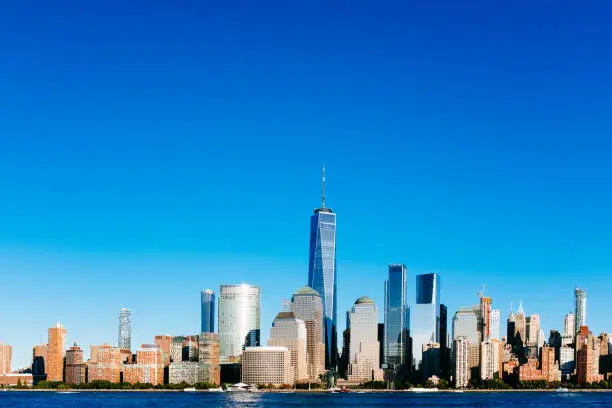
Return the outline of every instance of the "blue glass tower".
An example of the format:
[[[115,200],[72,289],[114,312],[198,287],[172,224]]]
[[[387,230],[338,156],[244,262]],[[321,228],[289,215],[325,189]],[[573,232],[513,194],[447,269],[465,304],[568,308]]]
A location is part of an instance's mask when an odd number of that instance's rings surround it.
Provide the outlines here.
[[[435,273],[416,275],[416,304],[411,308],[410,317],[410,335],[412,339],[412,354],[413,368],[417,370],[421,369],[423,346],[429,343],[440,343],[440,276]]]
[[[405,265],[398,264],[388,266],[388,279],[385,283],[384,329],[384,363],[386,368],[398,370],[402,368],[408,360],[408,338],[407,334],[408,324],[408,317],[406,305],[407,281],[407,273]]]
[[[323,303],[323,328],[325,347],[325,369],[336,370],[337,364],[337,312],[336,295],[337,291],[336,270],[336,215],[330,208],[326,208],[324,188],[325,184],[325,171],[323,167],[322,188],[322,203],[321,208],[316,209],[311,217],[310,232],[309,261],[309,268],[308,285],[321,295]]]
[[[209,289],[207,289],[201,292],[201,333],[210,333],[214,332],[215,328],[215,295],[213,291]]]

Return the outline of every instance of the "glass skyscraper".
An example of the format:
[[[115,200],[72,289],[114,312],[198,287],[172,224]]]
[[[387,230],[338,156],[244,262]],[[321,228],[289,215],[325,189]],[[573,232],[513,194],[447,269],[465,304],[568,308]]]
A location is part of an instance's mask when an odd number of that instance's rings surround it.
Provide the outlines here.
[[[406,363],[408,356],[408,340],[407,336],[408,322],[408,315],[406,305],[407,273],[405,265],[397,264],[388,266],[388,279],[385,283],[384,326],[384,358],[383,362],[386,368],[395,369],[401,367]]]
[[[325,349],[325,365],[327,369],[335,370],[337,366],[337,306],[336,301],[337,297],[336,262],[336,215],[330,208],[326,208],[324,191],[325,179],[325,172],[323,168],[322,199],[322,207],[316,209],[311,217],[310,232],[309,265],[308,285],[322,296],[324,310],[323,321]]]
[[[119,316],[119,327],[118,346],[120,349],[131,350],[131,314],[128,308],[121,308]]]
[[[215,330],[215,295],[213,291],[209,289],[207,289],[201,292],[201,333],[213,333]]]
[[[239,362],[243,350],[247,347],[254,347],[260,345],[260,287],[244,284],[238,285],[221,285],[219,297],[219,324],[220,356],[221,362]]]
[[[413,367],[417,370],[421,368],[423,346],[429,343],[440,343],[440,279],[438,274],[435,273],[416,275],[416,304],[410,308],[410,334],[412,341],[412,353]]]
[[[575,291],[575,332],[578,333],[581,326],[586,326],[586,307],[587,295],[586,291],[576,288]]]

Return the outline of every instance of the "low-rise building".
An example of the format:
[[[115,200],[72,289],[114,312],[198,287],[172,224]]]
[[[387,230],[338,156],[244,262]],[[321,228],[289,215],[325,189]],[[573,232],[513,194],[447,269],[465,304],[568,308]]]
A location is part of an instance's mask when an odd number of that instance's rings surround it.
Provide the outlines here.
[[[12,387],[16,386],[20,384],[24,386],[33,386],[33,378],[32,374],[20,373],[6,373],[1,375],[0,376],[0,386],[7,387]]]
[[[66,351],[65,364],[65,383],[73,385],[78,385],[86,383],[86,365],[83,360],[83,351],[76,343],[68,350]]]
[[[179,384],[183,382],[192,385],[201,382],[208,382],[208,369],[206,364],[195,362],[178,362],[169,364],[169,384]]]
[[[287,347],[275,347],[269,346],[267,347],[248,347],[243,351],[242,358],[242,382],[246,383],[250,385],[257,384],[267,384],[280,385],[285,384],[294,385],[294,370],[291,364],[291,353]]]
[[[154,344],[150,345],[144,344],[137,350],[136,357],[136,363],[126,364],[123,365],[123,376],[124,382],[133,383],[145,383],[155,385],[163,384],[164,376],[164,368],[162,354],[160,347]]]

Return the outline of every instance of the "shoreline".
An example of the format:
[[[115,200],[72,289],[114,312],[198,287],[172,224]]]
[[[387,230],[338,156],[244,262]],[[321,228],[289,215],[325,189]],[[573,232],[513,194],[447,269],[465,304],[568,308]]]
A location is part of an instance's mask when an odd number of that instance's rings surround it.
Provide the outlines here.
[[[380,390],[354,389],[347,393],[354,394],[365,393],[369,394],[376,393],[395,393],[418,394],[438,394],[475,393],[497,393],[516,392],[521,393],[528,392],[551,393],[565,394],[570,393],[588,393],[597,392],[601,393],[612,392],[612,389],[569,389],[568,391],[558,392],[554,389],[500,389],[496,390],[480,389],[453,389],[433,391],[418,392],[407,390]],[[201,393],[220,394],[217,392],[211,392],[207,390],[184,391],[180,390],[148,389],[135,390],[131,389],[9,389],[6,391],[13,392],[74,393],[163,393]],[[253,394],[290,394],[294,393],[307,394],[330,394],[331,392],[327,390],[307,390],[298,389],[294,390],[262,390]]]

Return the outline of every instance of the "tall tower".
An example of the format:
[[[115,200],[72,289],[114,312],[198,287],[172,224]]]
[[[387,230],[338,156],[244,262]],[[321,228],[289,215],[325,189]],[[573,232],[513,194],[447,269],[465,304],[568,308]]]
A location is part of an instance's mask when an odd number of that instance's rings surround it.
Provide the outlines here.
[[[215,331],[215,293],[211,289],[207,289],[201,292],[201,333],[211,333]]]
[[[119,315],[119,329],[118,344],[118,348],[127,350],[131,350],[131,313],[128,308],[121,308]]]
[[[576,333],[575,328],[576,330],[576,317],[574,313],[567,313],[565,317],[564,324],[564,335],[574,337]]]
[[[394,369],[400,368],[408,362],[408,315],[406,305],[407,275],[406,266],[401,264],[394,264],[388,266],[388,279],[385,283],[384,327],[384,363],[387,368]]]
[[[4,344],[0,342],[0,375],[7,374],[11,372],[12,351],[12,347],[10,345]]]
[[[48,329],[48,351],[46,368],[47,380],[50,381],[63,381],[64,339],[67,330],[58,322],[56,326]]]
[[[239,362],[243,351],[245,347],[252,347],[260,345],[260,288],[256,286],[245,284],[238,285],[223,285],[220,287],[219,306],[219,324],[220,358],[221,362]]]
[[[349,341],[348,381],[354,383],[361,383],[373,380],[383,380],[383,372],[379,367],[378,318],[378,310],[374,302],[369,297],[359,297],[347,315],[350,340]]]
[[[412,359],[413,367],[418,370],[421,366],[423,351],[423,346],[429,343],[439,343],[440,299],[440,276],[436,273],[416,275],[416,304],[411,307],[410,312],[410,336],[412,339]]]
[[[290,308],[295,317],[304,321],[306,330],[307,367],[308,377],[310,381],[314,381],[318,380],[320,374],[325,373],[325,347],[323,333],[323,304],[320,295],[311,288],[307,286],[295,292],[292,297]]]
[[[324,310],[323,317],[324,338],[326,350],[325,357],[325,365],[327,369],[335,370],[337,366],[337,306],[336,301],[337,295],[336,256],[336,214],[329,208],[325,207],[325,169],[323,166],[322,177],[322,200],[321,207],[316,209],[311,217],[310,230],[309,265],[308,285],[322,296]]]
[[[586,307],[587,295],[586,291],[576,288],[575,291],[575,333],[578,333],[580,331],[580,327],[586,326]]]

